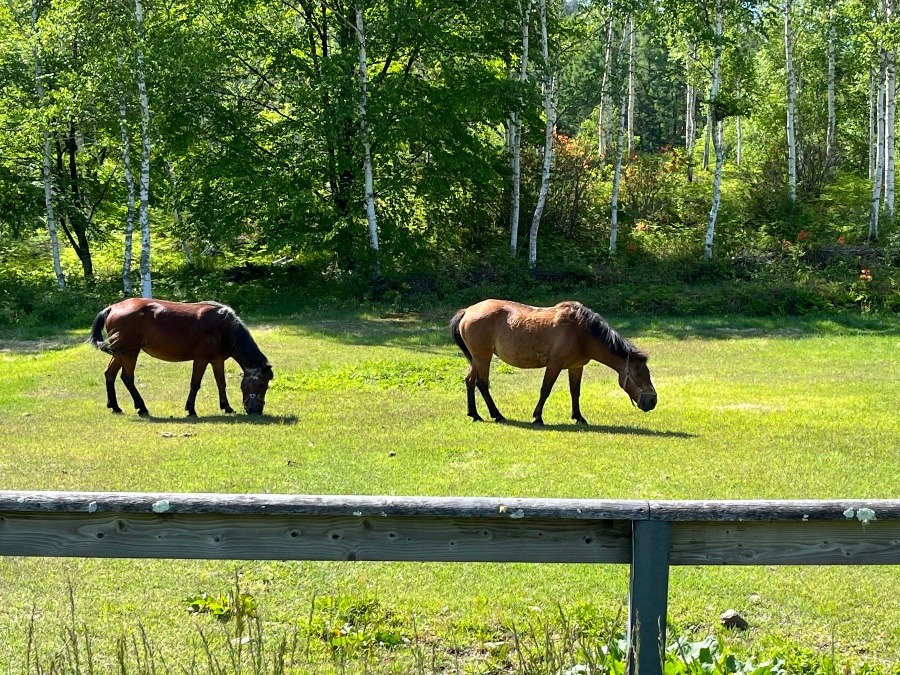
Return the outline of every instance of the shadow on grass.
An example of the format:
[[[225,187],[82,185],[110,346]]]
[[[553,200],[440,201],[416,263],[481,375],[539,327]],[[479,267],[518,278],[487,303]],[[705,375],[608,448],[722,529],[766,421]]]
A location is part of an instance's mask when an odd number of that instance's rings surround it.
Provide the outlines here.
[[[295,415],[265,415],[253,416],[241,414],[230,415],[226,414],[211,415],[190,417],[186,416],[182,417],[157,417],[151,416],[142,420],[149,423],[158,424],[217,424],[278,425],[290,426],[299,423],[299,417]]]
[[[698,436],[686,432],[653,430],[644,428],[618,425],[578,425],[573,423],[567,424],[546,424],[542,426],[537,426],[529,422],[508,419],[499,424],[538,432],[547,431],[557,431],[564,432],[608,434],[691,439]]]

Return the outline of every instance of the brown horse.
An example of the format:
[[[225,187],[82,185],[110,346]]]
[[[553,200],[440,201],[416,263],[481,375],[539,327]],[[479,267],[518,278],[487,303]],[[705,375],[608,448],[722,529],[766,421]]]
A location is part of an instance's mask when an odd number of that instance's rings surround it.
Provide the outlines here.
[[[107,407],[120,414],[115,391],[115,379],[120,370],[122,380],[131,395],[139,415],[149,416],[146,406],[134,383],[134,372],[138,356],[141,350],[156,358],[171,362],[194,361],[190,389],[185,408],[189,416],[196,416],[195,399],[207,366],[211,365],[218,388],[220,408],[227,413],[234,413],[227,399],[224,362],[233,357],[243,371],[241,386],[244,408],[248,414],[262,414],[269,383],[273,377],[272,367],[242,322],[231,308],[216,302],[183,303],[148,299],[133,298],[111,305],[100,312],[94,320],[89,343],[112,357],[105,371]],[[108,338],[103,340],[104,327]]]
[[[468,415],[475,421],[482,420],[476,409],[475,392],[476,386],[486,402],[491,417],[497,421],[505,421],[489,393],[489,371],[493,353],[510,365],[521,368],[546,368],[538,402],[533,414],[535,425],[543,425],[542,413],[544,405],[561,370],[568,370],[572,407],[572,419],[581,424],[587,423],[580,411],[580,389],[584,366],[593,359],[619,372],[619,384],[635,405],[647,413],[656,406],[657,397],[647,365],[648,355],[622,337],[597,314],[580,303],[571,301],[563,302],[551,307],[533,307],[510,301],[489,299],[458,311],[450,323],[451,334],[471,365],[466,376]]]

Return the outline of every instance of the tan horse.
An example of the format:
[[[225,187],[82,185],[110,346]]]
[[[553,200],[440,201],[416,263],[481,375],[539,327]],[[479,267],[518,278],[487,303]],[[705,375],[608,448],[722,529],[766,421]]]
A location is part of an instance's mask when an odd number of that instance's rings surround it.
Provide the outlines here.
[[[618,372],[620,385],[638,408],[647,413],[657,405],[657,397],[647,365],[648,354],[640,350],[613,330],[599,315],[578,302],[566,301],[551,307],[533,307],[510,301],[489,299],[460,310],[451,320],[450,329],[454,339],[470,363],[466,377],[468,414],[475,422],[483,420],[477,412],[474,393],[477,386],[486,403],[491,417],[497,421],[505,420],[497,408],[489,391],[489,368],[494,354],[509,365],[521,368],[546,368],[538,402],[533,414],[535,425],[543,425],[542,413],[544,405],[561,370],[568,370],[572,407],[572,419],[581,424],[587,423],[580,411],[580,389],[584,366],[593,359]]]
[[[244,407],[248,414],[263,414],[265,395],[273,375],[272,368],[243,323],[231,308],[216,302],[184,303],[136,298],[132,298],[107,307],[96,316],[88,343],[112,357],[105,372],[107,406],[115,413],[122,413],[116,399],[115,380],[120,370],[122,380],[131,395],[139,416],[150,416],[146,406],[134,383],[134,373],[137,359],[141,351],[161,360],[174,362],[193,361],[193,370],[185,408],[189,416],[196,416],[195,399],[207,366],[211,366],[218,387],[220,408],[227,413],[234,412],[227,400],[224,363],[229,358],[233,358],[243,370],[241,385]],[[107,331],[107,340],[103,339],[103,329]]]

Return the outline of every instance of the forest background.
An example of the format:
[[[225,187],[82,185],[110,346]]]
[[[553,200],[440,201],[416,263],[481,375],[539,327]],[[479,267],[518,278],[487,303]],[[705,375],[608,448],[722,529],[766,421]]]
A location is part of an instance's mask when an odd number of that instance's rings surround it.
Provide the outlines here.
[[[385,2],[201,0],[11,0],[0,5],[0,326],[84,325],[103,304],[124,295],[223,300],[242,310],[356,299],[405,308],[460,303],[502,293],[528,301],[576,296],[606,313],[685,314],[855,312],[895,312],[900,306],[900,235],[894,221],[894,144],[897,47],[900,41],[893,0],[784,0],[752,3],[735,0],[613,0],[559,3],[552,0],[389,0]]]

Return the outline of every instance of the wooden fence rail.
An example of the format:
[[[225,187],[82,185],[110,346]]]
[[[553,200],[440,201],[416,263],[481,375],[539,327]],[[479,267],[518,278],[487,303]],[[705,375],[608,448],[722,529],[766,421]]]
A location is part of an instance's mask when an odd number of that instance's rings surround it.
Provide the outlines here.
[[[900,500],[680,501],[224,494],[42,492],[0,491],[0,555],[13,556],[283,560],[614,563],[631,565],[629,596],[629,672],[650,675],[661,674],[670,565],[847,565],[900,564]]]

